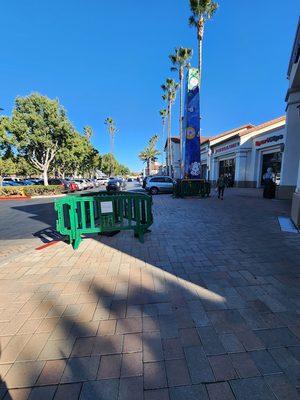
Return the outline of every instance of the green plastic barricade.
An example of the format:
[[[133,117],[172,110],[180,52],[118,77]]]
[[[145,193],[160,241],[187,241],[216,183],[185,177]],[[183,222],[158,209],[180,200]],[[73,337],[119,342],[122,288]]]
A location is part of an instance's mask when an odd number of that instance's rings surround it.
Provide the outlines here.
[[[204,180],[196,179],[183,179],[181,180],[177,180],[177,181],[174,185],[173,192],[173,196],[175,197],[179,197],[184,198],[182,197],[192,196],[209,197],[210,193],[211,187],[210,183]]]
[[[135,235],[143,243],[144,240],[143,235],[153,223],[152,206],[152,197],[142,193],[120,192],[108,195],[106,191],[82,196],[74,195],[70,195],[55,201],[55,209],[57,213],[56,229],[61,234],[68,237],[69,242],[74,247],[72,248],[77,249],[82,239],[82,235],[86,234],[110,232],[125,230],[133,230]]]

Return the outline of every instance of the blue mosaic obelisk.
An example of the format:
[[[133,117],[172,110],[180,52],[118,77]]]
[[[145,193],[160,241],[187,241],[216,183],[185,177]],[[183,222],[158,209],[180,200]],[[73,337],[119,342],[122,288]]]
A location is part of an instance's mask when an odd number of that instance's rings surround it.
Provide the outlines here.
[[[182,148],[183,160],[183,178],[188,179],[201,179],[201,164],[200,133],[200,125],[199,102],[198,69],[194,68],[190,68],[187,74],[187,78],[185,102],[183,129],[183,144]]]

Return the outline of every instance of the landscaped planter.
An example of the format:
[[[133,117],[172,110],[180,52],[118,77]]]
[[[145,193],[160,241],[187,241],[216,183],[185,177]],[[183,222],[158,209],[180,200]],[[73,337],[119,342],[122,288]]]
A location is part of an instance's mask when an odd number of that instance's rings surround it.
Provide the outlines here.
[[[31,186],[10,186],[0,187],[0,200],[28,199],[34,197],[46,196],[47,197],[51,196],[62,195],[64,188],[60,186],[56,185],[47,186],[39,185],[33,185]]]

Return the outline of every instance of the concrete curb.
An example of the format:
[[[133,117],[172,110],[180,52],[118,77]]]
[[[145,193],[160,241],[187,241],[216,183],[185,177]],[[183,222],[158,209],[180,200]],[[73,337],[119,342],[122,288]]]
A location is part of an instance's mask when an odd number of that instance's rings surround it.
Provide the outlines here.
[[[0,196],[0,201],[5,200],[3,201],[8,200],[26,200],[31,198],[31,196]]]
[[[59,194],[55,195],[48,195],[42,196],[44,195],[32,196],[0,196],[0,201],[15,200],[25,200],[34,199],[53,198],[60,197],[64,197],[68,194]]]
[[[50,198],[63,197],[64,197],[68,194],[59,194],[55,195],[48,195],[42,196],[44,195],[32,196],[29,198],[33,199],[37,199]]]

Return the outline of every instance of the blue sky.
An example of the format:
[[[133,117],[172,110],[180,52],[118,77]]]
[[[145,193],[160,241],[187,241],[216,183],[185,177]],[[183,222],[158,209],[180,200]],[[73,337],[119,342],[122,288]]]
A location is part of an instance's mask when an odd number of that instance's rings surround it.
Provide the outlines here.
[[[189,27],[187,21],[190,13],[188,0],[113,0],[53,0],[49,1],[31,0],[12,0],[2,2],[0,32],[1,43],[0,60],[0,106],[5,109],[4,113],[10,114],[15,97],[37,91],[50,97],[59,99],[77,129],[81,132],[84,125],[91,125],[95,133],[92,141],[101,153],[109,152],[109,140],[103,120],[110,115],[116,120],[119,131],[116,136],[115,150],[118,160],[136,171],[142,167],[137,155],[154,133],[160,134],[161,124],[158,112],[163,106],[160,86],[168,76],[172,76],[168,56],[176,46],[193,47],[195,51],[194,61],[196,65],[196,31]],[[299,0],[286,0],[283,7],[278,7],[282,2],[271,0],[236,1],[232,0],[219,0],[220,7],[213,20],[208,22],[205,30],[203,78],[201,99],[202,129],[203,136],[210,136],[248,122],[256,124],[284,114],[285,106],[284,100],[287,87],[286,73],[300,9]],[[172,132],[177,135],[177,110],[175,109]]]

